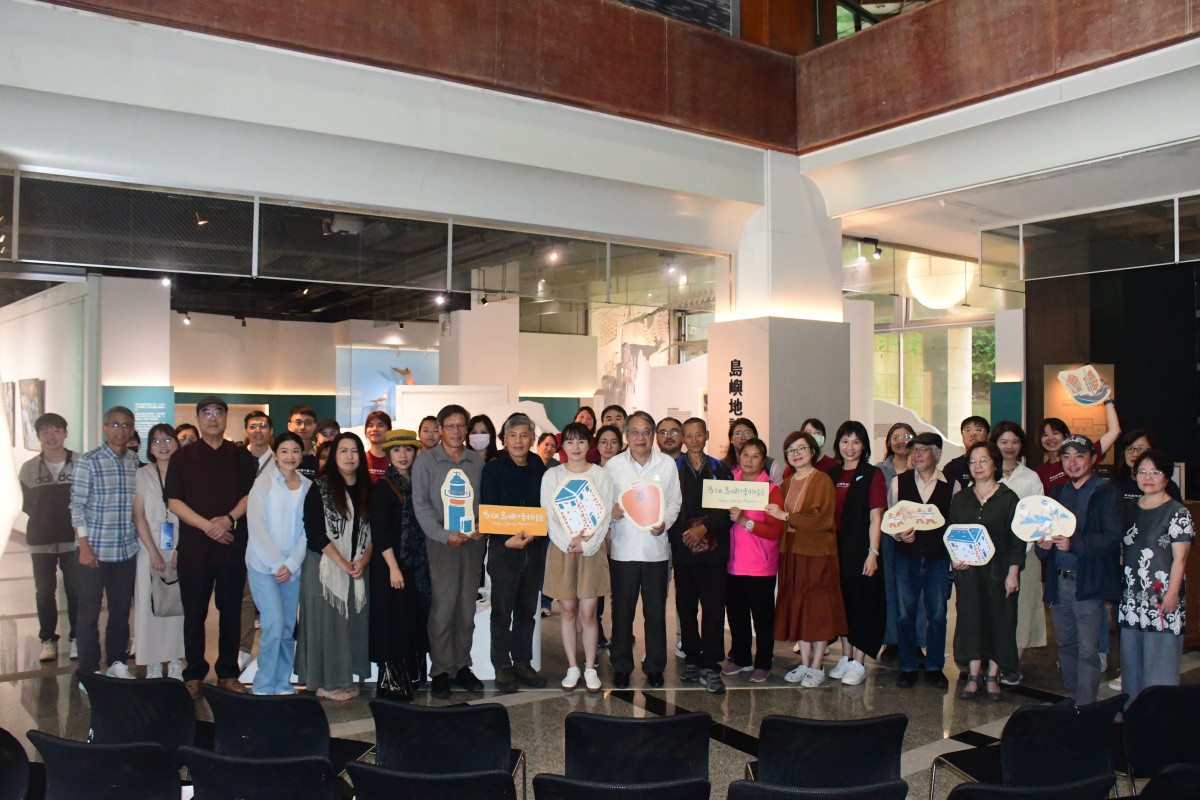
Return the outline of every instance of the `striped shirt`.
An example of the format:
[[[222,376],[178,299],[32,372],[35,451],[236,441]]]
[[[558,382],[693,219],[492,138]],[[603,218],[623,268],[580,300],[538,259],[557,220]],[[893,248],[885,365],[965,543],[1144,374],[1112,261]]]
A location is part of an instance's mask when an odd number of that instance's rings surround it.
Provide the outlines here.
[[[81,529],[86,529],[88,544],[99,560],[103,562],[125,561],[136,556],[140,548],[136,528],[133,521],[133,503],[136,490],[136,477],[139,461],[135,451],[127,450],[121,457],[105,444],[77,458],[72,484],[70,507],[72,526]]]

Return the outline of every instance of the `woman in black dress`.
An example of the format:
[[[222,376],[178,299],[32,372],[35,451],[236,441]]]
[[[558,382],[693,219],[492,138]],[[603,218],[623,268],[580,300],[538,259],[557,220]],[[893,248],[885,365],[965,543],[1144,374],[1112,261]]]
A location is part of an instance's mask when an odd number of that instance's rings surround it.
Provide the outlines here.
[[[410,470],[420,446],[414,431],[399,429],[389,432],[382,443],[388,463],[385,475],[372,486],[372,528],[375,546],[371,571],[370,659],[380,665],[381,682],[386,688],[393,678],[399,684],[388,687],[391,699],[411,698],[411,683],[424,681],[428,648],[427,625],[430,603],[430,577],[424,535],[415,518],[411,493]],[[390,670],[389,682],[383,679]]]

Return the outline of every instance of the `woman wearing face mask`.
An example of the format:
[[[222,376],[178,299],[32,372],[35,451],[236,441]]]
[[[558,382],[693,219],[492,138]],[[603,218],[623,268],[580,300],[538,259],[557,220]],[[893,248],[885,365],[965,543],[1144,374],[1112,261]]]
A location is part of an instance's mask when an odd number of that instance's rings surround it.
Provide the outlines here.
[[[1049,495],[1052,488],[1066,483],[1068,479],[1062,467],[1058,451],[1064,439],[1072,434],[1065,422],[1058,418],[1046,418],[1038,425],[1039,445],[1046,461],[1035,470],[1043,484],[1043,494]],[[1103,384],[1102,389],[1107,390],[1110,396],[1104,401],[1107,429],[1104,434],[1095,440],[1095,462],[1099,462],[1120,436],[1121,430],[1114,402],[1112,388],[1107,384]]]
[[[890,535],[881,538],[881,552],[887,604],[887,621],[884,641],[885,647],[880,656],[881,660],[896,659],[899,636],[898,628],[899,602],[895,578],[895,539]],[[907,423],[897,422],[890,427],[885,439],[886,457],[875,465],[884,476],[885,486],[891,486],[896,477],[909,470],[909,449],[916,432]],[[925,618],[923,613],[918,613],[918,648],[924,649]]]
[[[295,693],[290,682],[295,660],[295,630],[300,597],[300,576],[308,545],[303,522],[304,499],[312,482],[297,471],[303,457],[303,441],[295,433],[285,432],[274,441],[275,469],[266,470],[257,478],[249,496],[247,509],[248,539],[246,554],[247,580],[260,616],[259,653],[253,687],[254,694],[274,695]]]
[[[163,663],[167,662],[167,676],[181,680],[184,661],[183,616],[154,616],[151,599],[152,583],[164,572],[173,573],[176,568],[175,538],[179,535],[177,515],[168,511],[163,500],[164,485],[170,459],[178,447],[175,431],[167,424],[158,424],[149,431],[147,457],[150,463],[137,470],[133,515],[141,545],[137,558],[137,576],[135,586],[134,637],[137,644],[135,659],[137,665],[147,665],[147,677],[163,677]],[[170,526],[170,535],[166,536],[165,526]]]
[[[751,420],[744,418],[738,418],[731,423],[728,436],[729,443],[724,460],[731,472],[740,469],[740,455],[742,446],[749,440],[759,438],[757,428]],[[784,473],[783,465],[772,458],[766,457],[765,468],[772,483],[779,485],[783,479]]]
[[[391,429],[392,423],[390,416],[382,411],[372,411],[366,418],[364,426],[364,432],[367,443],[367,465],[370,479],[373,483],[383,477],[387,470],[388,460],[384,452],[383,443],[386,436]]]
[[[814,439],[818,448],[814,463],[815,469],[826,473],[837,464],[836,459],[821,452],[826,440],[826,428],[821,420],[814,418],[809,418],[804,421],[800,428],[801,432],[811,435]]]
[[[468,447],[477,452],[484,458],[485,462],[490,461],[497,457],[498,453],[496,428],[490,418],[486,415],[477,415],[468,421]]]

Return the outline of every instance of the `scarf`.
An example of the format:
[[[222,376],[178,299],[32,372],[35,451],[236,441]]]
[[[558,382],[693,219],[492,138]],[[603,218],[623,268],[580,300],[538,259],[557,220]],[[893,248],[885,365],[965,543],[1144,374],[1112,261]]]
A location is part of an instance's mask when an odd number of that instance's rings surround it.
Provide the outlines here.
[[[327,482],[323,477],[315,482],[320,492],[324,510],[326,535],[346,561],[352,562],[362,557],[370,540],[369,520],[363,519],[358,520],[358,542],[354,542],[354,524],[357,517],[349,491],[346,497],[350,518],[343,518],[334,505]],[[324,556],[319,563],[318,575],[324,598],[341,617],[349,619],[349,594],[353,583],[355,611],[361,613],[366,601],[366,582],[364,578],[353,579],[330,558]]]

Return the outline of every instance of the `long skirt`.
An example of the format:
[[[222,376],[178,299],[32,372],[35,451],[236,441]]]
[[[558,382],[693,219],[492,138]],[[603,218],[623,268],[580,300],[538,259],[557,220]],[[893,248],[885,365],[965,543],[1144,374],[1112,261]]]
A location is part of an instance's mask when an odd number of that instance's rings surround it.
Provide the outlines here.
[[[295,663],[295,669],[300,680],[310,691],[318,689],[334,690],[350,688],[355,684],[355,675],[364,680],[370,675],[371,669],[368,653],[369,631],[369,602],[356,611],[352,587],[347,617],[337,611],[325,598],[319,577],[320,561],[327,556],[310,551],[306,555],[301,576],[301,591]]]
[[[136,665],[150,665],[184,658],[184,615],[170,617],[155,617],[152,610],[151,595],[152,576],[159,575],[151,569],[148,552],[143,547],[137,555],[134,606],[134,634],[136,646],[135,661]],[[169,551],[164,553],[164,559],[169,567],[172,555]]]
[[[981,660],[986,671],[987,662],[995,661],[1003,672],[1015,672],[1018,667],[1016,641],[1017,595],[1005,596],[1004,581],[989,576],[990,566],[972,567],[958,571],[955,582],[956,604],[956,619],[953,649],[955,661],[962,664],[975,660]]]
[[[779,563],[779,580],[774,637],[776,641],[794,641],[823,642],[847,634],[848,628],[842,597],[837,556],[814,556],[790,554],[781,556]]]

